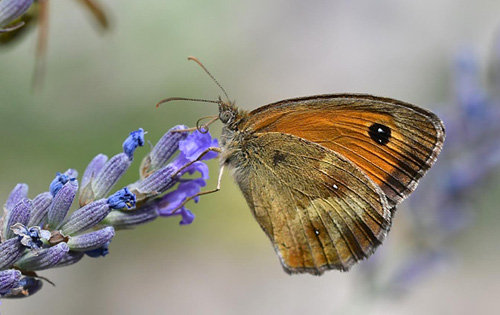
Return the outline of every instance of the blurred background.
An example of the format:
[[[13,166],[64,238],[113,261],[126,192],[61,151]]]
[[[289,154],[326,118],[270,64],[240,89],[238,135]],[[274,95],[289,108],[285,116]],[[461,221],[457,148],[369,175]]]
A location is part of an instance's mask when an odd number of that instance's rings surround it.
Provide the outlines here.
[[[148,131],[147,139],[155,143],[169,128],[177,124],[194,125],[199,117],[218,114],[214,104],[177,102],[155,109],[156,102],[165,97],[176,96],[216,99],[222,92],[196,64],[185,59],[192,54],[204,63],[240,107],[251,110],[268,103],[292,97],[327,93],[360,92],[400,99],[438,112],[448,128],[445,151],[411,198],[399,207],[390,235],[374,256],[352,268],[349,273],[330,271],[320,277],[285,274],[265,234],[260,229],[229,174],[224,174],[221,192],[202,197],[200,203],[187,206],[198,216],[190,226],[179,226],[177,218],[162,218],[133,230],[117,232],[106,258],[94,259],[86,257],[76,265],[39,272],[57,284],[54,288],[48,283],[33,297],[17,300],[2,299],[1,314],[25,314],[34,310],[41,314],[153,314],[158,313],[205,314],[444,314],[493,313],[500,290],[499,201],[498,142],[498,80],[500,2],[492,0],[472,1],[443,0],[434,2],[385,0],[337,1],[137,1],[99,0],[111,20],[109,30],[103,31],[79,1],[50,1],[48,45],[43,89],[34,94],[31,87],[35,58],[37,28],[0,50],[0,200],[5,200],[17,182],[28,183],[31,197],[46,190],[55,173],[74,167],[82,174],[87,164],[98,152],[111,156],[121,151],[121,144],[130,131],[141,127]],[[138,149],[134,164],[117,188],[137,180],[139,164],[148,148]],[[218,168],[216,160],[209,162],[212,178],[207,187],[215,187]],[[215,137],[221,132],[218,122],[210,128]]]

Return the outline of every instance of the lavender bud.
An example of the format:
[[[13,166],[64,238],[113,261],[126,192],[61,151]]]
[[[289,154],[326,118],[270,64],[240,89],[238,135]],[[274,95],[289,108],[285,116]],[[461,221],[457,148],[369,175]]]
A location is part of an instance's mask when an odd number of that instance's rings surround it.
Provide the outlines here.
[[[49,225],[53,228],[57,228],[59,226],[66,216],[76,195],[78,188],[78,181],[74,180],[70,180],[60,189],[54,197],[50,207],[47,214],[47,221]]]
[[[24,14],[32,4],[34,0],[2,0],[0,3],[0,28],[5,26],[9,24],[16,19]]]
[[[85,171],[81,180],[81,187],[84,187],[88,185],[91,181],[98,174],[105,164],[107,162],[108,158],[106,155],[102,154],[98,154],[88,165]]]
[[[11,192],[4,206],[4,208],[8,211],[12,210],[15,205],[24,198],[28,198],[28,185],[23,183],[19,183],[15,187]]]
[[[131,191],[136,195],[138,201],[141,201],[149,197],[155,196],[160,194],[164,192],[175,185],[178,181],[181,175],[182,174],[177,174],[176,176],[172,176],[179,170],[174,164],[175,163],[171,163],[153,173],[149,176],[132,184],[128,186]]]
[[[122,209],[124,208],[131,209],[135,208],[136,200],[135,195],[129,191],[130,190],[126,187],[118,191],[107,199],[108,203],[112,209]]]
[[[29,221],[27,226],[36,226],[44,224],[47,218],[46,217],[53,199],[53,195],[49,192],[45,192],[40,194],[33,199],[33,205]]]
[[[115,235],[115,231],[113,227],[106,227],[97,231],[84,234],[73,237],[70,237],[69,242],[68,240],[68,245],[71,250],[78,251],[87,251],[99,248],[103,246],[110,241],[113,236]]]
[[[75,171],[70,169],[63,174],[62,174],[58,172],[53,180],[50,185],[49,190],[53,196],[57,196],[56,195],[61,188],[69,181],[74,181],[76,177],[71,177],[70,175],[74,173],[72,171],[77,172]]]
[[[131,228],[135,226],[155,220],[159,216],[157,208],[156,202],[152,201],[135,210],[131,211],[125,211],[115,210],[111,211],[108,215],[103,221],[103,223],[108,224],[112,226],[116,229],[124,229]]]
[[[21,273],[19,270],[9,269],[10,270],[0,271],[0,296],[1,296],[7,293],[12,289],[20,285],[18,283],[21,278]]]
[[[184,125],[179,125],[170,129],[158,142],[150,153],[145,159],[149,158],[149,165],[148,169],[152,171],[156,170],[164,166],[172,156],[179,148],[179,142],[183,140],[188,136],[189,132],[185,131],[181,132],[173,132],[175,131],[188,129],[188,127]]]
[[[116,155],[106,162],[97,176],[93,182],[92,180],[92,188],[94,195],[94,199],[102,198],[109,194],[109,193],[113,187],[130,166],[131,162],[127,154],[121,153]]]
[[[82,259],[85,253],[81,252],[75,251],[70,250],[69,252],[65,254],[57,264],[52,267],[62,267],[71,265],[76,263]]]
[[[0,243],[0,270],[9,267],[16,262],[19,258],[24,252],[25,248],[20,242],[17,238],[12,238],[8,240]]]
[[[28,224],[30,214],[32,207],[32,202],[30,199],[24,198],[16,204],[10,212],[8,212],[4,220],[2,230],[3,239],[7,240],[15,236],[14,232],[10,228],[13,224],[20,223],[24,225]]]
[[[36,270],[41,270],[50,268],[57,264],[64,256],[70,249],[66,243],[62,242],[52,247],[48,248],[35,252],[28,252],[22,257],[18,260],[15,266],[22,269],[35,271]]]
[[[103,220],[111,210],[111,208],[106,199],[101,199],[90,203],[83,207],[75,211],[71,216],[68,221],[63,224],[61,228],[62,233],[66,235],[74,235],[82,231],[84,231],[94,226]]]
[[[123,144],[123,152],[128,156],[131,161],[133,160],[133,155],[135,151],[138,146],[143,146],[144,144],[144,130],[140,127],[137,131],[132,131]]]

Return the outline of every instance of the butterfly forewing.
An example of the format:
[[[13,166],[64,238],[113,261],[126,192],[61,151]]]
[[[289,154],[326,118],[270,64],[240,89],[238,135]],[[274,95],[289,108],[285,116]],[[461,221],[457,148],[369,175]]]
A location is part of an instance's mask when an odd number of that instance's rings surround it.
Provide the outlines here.
[[[391,99],[365,95],[341,94],[337,95],[324,95],[286,100],[268,105],[251,112],[241,128],[259,134],[278,132],[293,135],[313,142],[340,154],[358,166],[375,183],[380,187],[387,197],[391,206],[395,206],[414,190],[418,181],[434,162],[442,147],[444,139],[444,126],[437,116],[430,112],[412,105]]]
[[[359,168],[343,156],[310,141],[286,134],[273,132],[259,134],[245,141],[246,161],[236,168],[236,178],[257,220],[272,242],[286,271],[290,273],[303,272],[319,274],[328,269],[346,270],[357,261],[369,256],[384,238],[390,226],[391,216],[389,204],[382,190]]]

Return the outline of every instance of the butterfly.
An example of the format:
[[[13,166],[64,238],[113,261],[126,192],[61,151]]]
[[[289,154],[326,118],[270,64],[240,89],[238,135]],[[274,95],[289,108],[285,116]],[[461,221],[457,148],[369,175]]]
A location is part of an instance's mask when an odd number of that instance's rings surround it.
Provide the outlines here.
[[[269,238],[285,271],[290,274],[305,273],[320,275],[328,269],[347,271],[357,262],[370,256],[384,240],[391,226],[396,207],[415,190],[418,182],[434,163],[443,146],[445,135],[444,124],[434,113],[414,105],[393,99],[364,94],[329,94],[287,99],[258,108],[250,112],[240,109],[232,101],[210,101],[218,104],[219,110],[218,118],[223,124],[219,157],[221,168],[230,168],[256,220]],[[212,77],[199,61],[189,57],[197,62]]]

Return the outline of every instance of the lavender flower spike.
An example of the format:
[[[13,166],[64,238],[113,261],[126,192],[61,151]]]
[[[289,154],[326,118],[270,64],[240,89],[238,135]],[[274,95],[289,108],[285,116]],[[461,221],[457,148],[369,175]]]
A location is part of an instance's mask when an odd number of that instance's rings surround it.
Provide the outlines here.
[[[103,246],[110,241],[113,236],[115,235],[115,231],[113,227],[106,227],[97,231],[84,234],[69,238],[68,245],[70,250],[77,251],[87,251],[99,248]]]
[[[15,266],[21,269],[30,270],[41,270],[50,268],[57,264],[69,250],[68,244],[62,242],[50,248],[43,249],[35,253],[31,252],[28,252],[16,262]]]
[[[4,220],[2,230],[2,235],[4,240],[7,240],[15,236],[14,232],[9,228],[18,222],[24,225],[28,224],[30,214],[32,207],[32,202],[29,198],[24,198],[16,204],[12,210],[8,212]]]
[[[23,26],[24,25],[23,21],[11,27],[3,28],[24,14],[32,4],[34,0],[2,0],[0,3],[0,33],[5,32],[11,31]]]
[[[58,173],[55,179],[51,182],[49,191],[39,194],[32,202],[28,197],[28,185],[18,184],[12,191],[4,207],[5,214],[0,224],[1,239],[0,246],[0,297],[13,298],[29,296],[41,289],[43,282],[34,276],[29,276],[19,279],[22,275],[17,271],[11,271],[6,269],[21,269],[22,273],[71,265],[81,260],[84,255],[96,258],[109,254],[108,247],[118,228],[129,228],[154,220],[159,216],[182,215],[181,224],[190,224],[194,219],[194,214],[180,205],[198,193],[208,177],[208,166],[202,161],[215,157],[215,152],[200,156],[210,146],[217,146],[217,141],[208,134],[202,134],[197,131],[189,135],[186,126],[179,125],[169,130],[152,150],[145,160],[147,167],[141,169],[141,179],[111,195],[108,193],[130,165],[136,148],[144,144],[144,130],[140,129],[132,132],[123,144],[123,152],[114,156],[110,159],[101,154],[97,155],[88,166],[82,178],[82,188],[80,192],[80,207],[66,218],[78,190],[77,172],[71,168],[62,174]],[[192,173],[199,172],[202,177],[193,179],[181,179],[184,173]],[[161,195],[178,183],[179,187],[161,197]],[[170,158],[179,150],[178,156],[169,163]],[[141,193],[141,200],[136,196],[136,192]],[[91,229],[88,233],[81,234]]]
[[[18,286],[19,285],[18,283],[21,278],[21,272],[17,270],[11,269],[10,270],[0,271],[0,296],[2,296],[10,292],[10,290]]]

